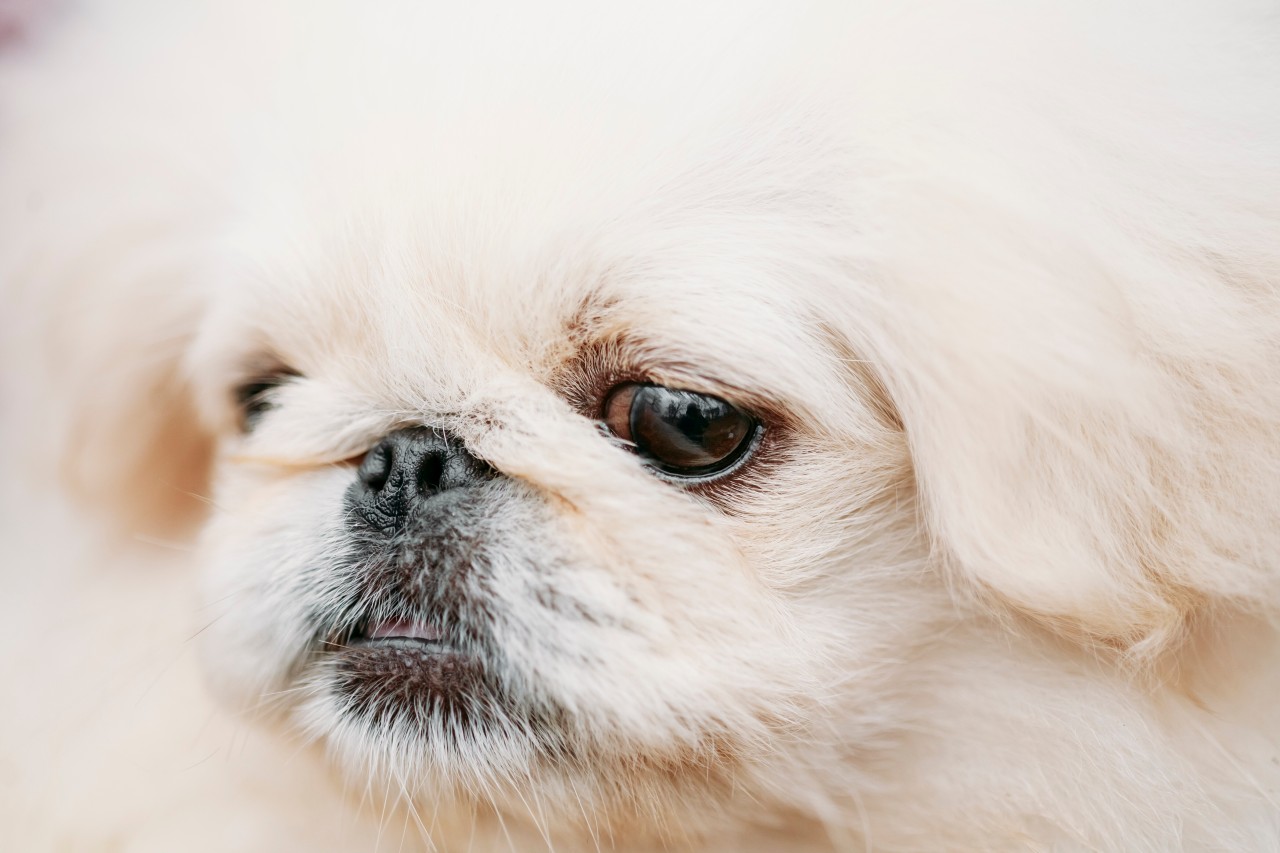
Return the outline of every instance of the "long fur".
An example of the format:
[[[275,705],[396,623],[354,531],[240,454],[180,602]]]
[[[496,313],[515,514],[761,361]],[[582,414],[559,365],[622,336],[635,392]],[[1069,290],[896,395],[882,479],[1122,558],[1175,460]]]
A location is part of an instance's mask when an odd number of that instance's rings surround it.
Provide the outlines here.
[[[61,3],[0,52],[0,283],[3,312],[5,679],[3,829],[6,849],[879,850],[1274,850],[1280,842],[1280,206],[1280,19],[1273,4],[1247,0],[654,4],[188,3]],[[406,423],[445,428],[506,477],[459,535],[480,546],[456,620],[485,638],[493,678],[513,704],[473,727],[422,709],[375,724],[353,712],[332,667],[307,657],[312,634],[353,621],[366,564],[345,533],[342,497],[358,454]],[[635,377],[721,396],[760,414],[769,427],[756,459],[726,484],[688,492],[655,476],[596,424],[601,393]],[[238,431],[233,388],[280,363],[295,372],[251,435]]]

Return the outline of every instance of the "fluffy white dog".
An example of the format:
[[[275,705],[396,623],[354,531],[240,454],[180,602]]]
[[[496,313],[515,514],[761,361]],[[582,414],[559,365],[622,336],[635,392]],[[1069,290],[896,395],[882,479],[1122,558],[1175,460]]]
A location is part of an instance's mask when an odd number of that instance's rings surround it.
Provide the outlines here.
[[[1280,851],[1280,17],[1272,0],[605,3],[102,2],[52,5],[0,51],[0,278],[4,301],[3,778],[4,850]]]

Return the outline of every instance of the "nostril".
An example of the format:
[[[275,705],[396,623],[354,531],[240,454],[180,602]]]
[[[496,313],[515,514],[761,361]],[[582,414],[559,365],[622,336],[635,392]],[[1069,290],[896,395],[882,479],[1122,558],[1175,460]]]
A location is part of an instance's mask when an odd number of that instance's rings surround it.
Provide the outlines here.
[[[358,469],[358,475],[361,481],[374,491],[380,491],[386,484],[392,470],[394,459],[394,450],[389,442],[384,441],[370,451],[361,463]]]
[[[404,428],[387,435],[362,458],[357,466],[355,482],[350,485],[349,497],[358,513],[371,526],[383,532],[394,532],[433,497],[443,492],[476,484],[496,476],[496,472],[468,452],[464,445],[447,434],[423,428]]]
[[[440,491],[441,483],[444,474],[445,464],[444,455],[439,453],[427,453],[424,457],[419,468],[417,485],[420,494],[427,495]]]

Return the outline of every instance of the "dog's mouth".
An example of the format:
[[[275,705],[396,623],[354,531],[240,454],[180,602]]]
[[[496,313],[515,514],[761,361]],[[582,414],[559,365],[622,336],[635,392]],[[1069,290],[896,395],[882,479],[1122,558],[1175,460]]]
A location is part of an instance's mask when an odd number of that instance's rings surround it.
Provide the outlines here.
[[[418,650],[428,652],[434,650],[446,650],[453,646],[442,628],[419,621],[403,620],[386,620],[356,629],[346,640],[345,646],[357,648],[382,648]]]
[[[349,710],[384,721],[395,719],[423,724],[429,716],[469,716],[490,700],[480,656],[469,642],[438,625],[425,621],[409,619],[370,620],[357,626],[344,636],[332,638],[325,643],[325,652],[332,662],[338,692],[347,698]]]
[[[487,493],[476,484],[457,484],[444,491],[443,465],[461,452],[432,433],[417,430],[388,442],[386,458],[405,468],[398,480],[381,480],[381,470],[364,469],[348,495],[351,551],[343,573],[347,599],[336,608],[316,612],[316,622],[331,629],[320,643],[319,660],[344,710],[377,720],[436,730],[437,724],[467,718],[477,723],[506,701],[499,675],[500,649],[490,634],[491,614],[480,579],[485,571],[476,519],[485,517]]]

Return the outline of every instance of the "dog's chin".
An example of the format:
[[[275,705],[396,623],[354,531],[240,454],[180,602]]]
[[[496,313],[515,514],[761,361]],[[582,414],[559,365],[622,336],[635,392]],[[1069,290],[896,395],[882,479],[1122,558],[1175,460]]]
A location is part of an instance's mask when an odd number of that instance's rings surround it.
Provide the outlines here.
[[[393,620],[371,623],[338,642],[325,643],[309,663],[300,681],[308,698],[291,712],[290,726],[300,727],[323,746],[330,759],[355,784],[432,806],[433,812],[492,810],[519,820],[531,795],[540,799],[546,829],[570,837],[581,834],[584,818],[591,823],[625,825],[639,838],[663,829],[635,815],[653,807],[674,815],[685,801],[698,804],[707,822],[716,812],[707,786],[725,789],[722,769],[698,757],[697,788],[674,795],[673,779],[683,771],[664,755],[680,748],[662,741],[638,748],[631,733],[586,708],[573,713],[530,686],[527,678],[510,675],[511,663],[498,647],[425,621]],[[573,790],[573,801],[559,795]]]
[[[302,682],[311,697],[295,710],[295,720],[323,742],[342,767],[367,781],[396,781],[420,794],[472,790],[486,775],[508,775],[519,767],[526,770],[538,755],[547,753],[554,739],[553,715],[514,695],[493,675],[495,667],[482,650],[433,630],[400,624],[371,627],[369,635],[353,637],[341,645],[325,648],[309,666]]]
[[[563,754],[567,739],[561,726],[564,714],[526,691],[520,681],[508,677],[510,665],[492,641],[449,626],[457,621],[424,615],[368,621],[343,634],[324,639],[311,650],[290,691],[304,697],[288,709],[288,726],[298,727],[323,746],[338,765],[360,784],[393,785],[419,798],[464,797],[481,789],[487,779],[527,776],[552,753]]]
[[[486,675],[486,666],[480,651],[424,622],[398,620],[376,623],[345,640],[327,645],[324,664],[333,695],[344,703],[345,712],[367,720],[374,726],[428,729],[444,725],[456,730],[474,720],[481,724],[494,715],[497,692]]]
[[[370,619],[322,641],[310,655],[299,681],[315,700],[300,711],[309,728],[327,739],[356,733],[356,756],[346,755],[346,761],[367,768],[370,759],[416,778],[441,776],[436,783],[459,784],[474,778],[485,769],[476,765],[490,752],[495,738],[507,742],[496,754],[509,754],[515,744],[521,753],[547,752],[563,744],[554,724],[560,712],[526,692],[519,681],[504,675],[510,667],[492,639],[480,629],[461,627],[457,614],[443,608],[417,615]],[[454,766],[465,756],[464,766]]]

